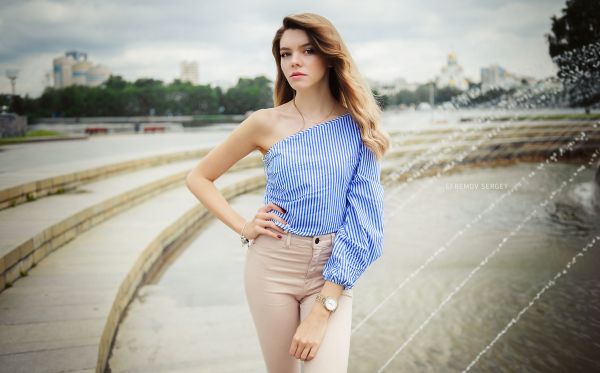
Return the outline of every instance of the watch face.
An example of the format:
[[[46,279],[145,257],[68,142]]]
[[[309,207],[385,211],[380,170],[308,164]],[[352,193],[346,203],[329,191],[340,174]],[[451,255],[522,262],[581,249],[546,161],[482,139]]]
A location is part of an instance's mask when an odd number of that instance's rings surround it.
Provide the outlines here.
[[[325,301],[325,305],[328,310],[333,311],[337,307],[337,303],[335,299],[331,298],[327,298]]]

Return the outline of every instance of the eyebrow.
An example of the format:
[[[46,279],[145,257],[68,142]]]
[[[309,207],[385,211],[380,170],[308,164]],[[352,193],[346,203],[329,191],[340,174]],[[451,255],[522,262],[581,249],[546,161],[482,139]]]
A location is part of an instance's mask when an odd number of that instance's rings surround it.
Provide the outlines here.
[[[306,43],[299,46],[302,47],[309,45],[313,45],[312,44],[311,42],[308,42]],[[291,49],[286,47],[282,47],[281,46],[280,51],[285,50],[289,50]]]

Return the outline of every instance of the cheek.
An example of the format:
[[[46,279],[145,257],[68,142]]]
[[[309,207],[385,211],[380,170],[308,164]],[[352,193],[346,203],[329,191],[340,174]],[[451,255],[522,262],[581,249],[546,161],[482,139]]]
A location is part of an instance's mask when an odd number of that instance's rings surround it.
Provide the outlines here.
[[[311,69],[315,75],[321,76],[325,75],[326,71],[326,69],[320,61],[315,61],[315,62],[311,64]]]

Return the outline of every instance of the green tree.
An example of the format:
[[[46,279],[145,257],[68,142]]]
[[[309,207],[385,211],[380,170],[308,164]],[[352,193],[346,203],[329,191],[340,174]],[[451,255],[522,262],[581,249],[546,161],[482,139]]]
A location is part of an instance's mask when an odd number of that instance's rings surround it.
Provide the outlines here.
[[[272,92],[271,83],[265,76],[252,79],[242,78],[235,87],[223,93],[220,87],[213,87],[209,85],[196,85],[178,80],[166,85],[162,81],[149,78],[145,78],[130,82],[119,76],[111,75],[107,81],[97,87],[73,86],[57,89],[49,87],[37,98],[4,95],[0,95],[0,104],[9,106],[9,110],[32,118],[45,117],[118,116],[144,116],[153,113],[157,115],[183,115],[216,114],[222,112],[221,108],[225,107],[227,113],[239,114],[251,110],[272,106]]]
[[[235,86],[230,88],[222,97],[222,104],[225,109],[225,113],[244,113],[247,111],[273,106],[272,97],[272,91],[270,87],[270,80],[263,76],[261,76],[253,79],[245,78],[240,78]]]
[[[600,0],[567,0],[566,5],[560,17],[552,16],[551,32],[546,35],[549,46],[549,53],[558,67],[558,76],[562,81],[573,105],[588,105],[600,102],[600,71],[599,67],[600,57]]]

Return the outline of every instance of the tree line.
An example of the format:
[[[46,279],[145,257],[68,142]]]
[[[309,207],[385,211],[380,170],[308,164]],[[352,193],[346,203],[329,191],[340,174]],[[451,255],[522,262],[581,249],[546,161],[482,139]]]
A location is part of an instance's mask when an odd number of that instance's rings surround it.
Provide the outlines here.
[[[219,87],[208,85],[195,85],[177,80],[169,84],[153,79],[139,79],[131,83],[118,76],[110,76],[108,80],[99,87],[91,87],[75,85],[59,89],[46,88],[39,98],[4,95],[0,95],[0,105],[7,105],[10,111],[29,116],[30,122],[34,122],[36,118],[45,117],[137,116],[155,115],[160,116],[233,114],[241,114],[262,108],[273,106],[272,92],[272,81],[263,76],[252,78],[240,78],[236,84],[225,92]],[[403,90],[391,95],[380,95],[377,90],[373,90],[383,110],[389,105],[416,105],[422,102],[429,102],[429,91],[430,83],[419,85],[415,91]],[[461,92],[453,87],[434,90],[436,104],[447,101]]]
[[[254,78],[240,78],[235,86],[230,88],[225,92],[219,87],[208,85],[196,85],[176,80],[169,84],[153,79],[139,79],[133,82],[126,81],[121,76],[110,76],[108,80],[98,87],[91,87],[75,85],[58,89],[48,87],[38,98],[4,95],[0,96],[0,105],[7,105],[10,111],[29,116],[30,120],[42,117],[132,116],[143,116],[152,115],[163,116],[217,114],[238,114],[264,107],[272,106],[272,92],[269,79],[261,76]]]

